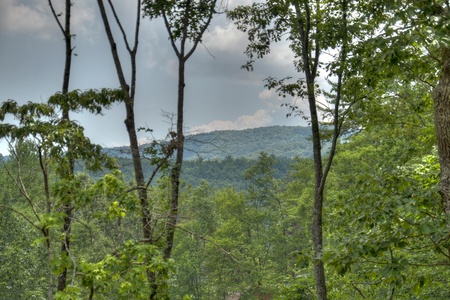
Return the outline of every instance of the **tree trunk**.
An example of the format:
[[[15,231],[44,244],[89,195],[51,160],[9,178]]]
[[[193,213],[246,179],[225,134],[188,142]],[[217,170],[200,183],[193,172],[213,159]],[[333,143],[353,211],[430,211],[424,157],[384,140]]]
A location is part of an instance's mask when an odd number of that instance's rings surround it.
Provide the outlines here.
[[[44,236],[46,239],[46,249],[48,253],[48,257],[49,273],[49,281],[47,289],[47,300],[53,300],[54,298],[54,287],[55,289],[54,277],[53,273],[51,270],[51,265],[53,261],[53,256],[49,232],[48,228],[42,228],[42,232]]]
[[[69,256],[70,242],[70,235],[72,219],[72,208],[71,204],[65,204],[63,207],[63,211],[65,215],[64,218],[63,230],[64,236],[63,240],[61,244],[61,256],[63,256],[64,260]],[[64,267],[63,271],[59,274],[58,279],[58,285],[57,290],[62,291],[66,288],[67,282],[67,267]]]
[[[126,100],[126,118],[125,123],[127,131],[129,138],[132,157],[134,169],[136,184],[138,187],[138,195],[140,200],[141,208],[143,232],[144,239],[148,242],[151,242],[152,233],[150,213],[149,208],[147,191],[145,187],[145,182],[141,159],[139,149],[138,141],[135,126],[134,110],[133,99]]]
[[[71,70],[72,53],[71,32],[70,26],[71,24],[71,0],[66,0],[65,7],[65,25],[64,29],[65,51],[65,66],[64,70],[63,79],[62,94],[67,94],[69,90],[69,86]],[[68,109],[63,109],[63,118],[69,120],[69,113]]]
[[[114,37],[112,33],[107,14],[104,5],[103,0],[97,0],[99,9],[110,46],[110,48],[120,85],[124,95],[126,113],[125,124],[129,139],[136,183],[138,190],[138,196],[140,200],[142,223],[142,227],[144,239],[149,244],[153,243],[152,237],[153,233],[153,225],[149,205],[145,179],[142,164],[136,130],[134,108],[134,101],[136,82],[136,57],[138,42],[140,23],[140,18],[141,4],[140,0],[137,1],[137,14],[135,32],[135,41],[133,49],[127,47],[130,57],[131,69],[131,90],[125,78]],[[149,299],[155,299],[157,295],[158,284],[156,282],[155,272],[147,271],[147,277],[150,287]],[[127,40],[125,34],[123,39]]]
[[[314,204],[311,228],[314,253],[314,260],[313,258],[314,265],[316,289],[316,293],[319,300],[323,300],[327,299],[327,294],[324,265],[322,260],[323,252],[323,223],[322,219],[324,198],[323,194],[324,190],[323,173],[321,150],[321,141],[319,129],[319,124],[315,99],[314,91],[311,90],[308,97],[311,116],[311,121],[313,148],[315,179]],[[313,89],[313,83],[311,89]]]
[[[179,58],[178,90],[177,113],[177,147],[176,160],[171,172],[171,194],[169,218],[166,237],[166,247],[164,253],[164,258],[166,259],[170,258],[173,247],[173,243],[176,225],[177,224],[178,208],[180,184],[180,179],[183,161],[184,145],[183,121],[184,111],[184,99],[185,77],[185,64],[184,53],[182,52],[183,56]]]
[[[441,172],[440,177],[439,192],[441,196],[447,220],[447,229],[450,233],[450,48],[444,48],[442,51],[442,60],[444,63],[442,67],[440,81],[433,91],[434,105],[434,119],[438,148],[438,152]]]
[[[68,94],[70,80],[72,56],[71,29],[71,7],[72,5],[71,0],[65,0],[65,20],[64,29],[61,25],[57,16],[55,17],[57,22],[60,26],[64,36],[65,46],[65,64],[63,76],[62,93],[64,95]],[[72,213],[73,207],[71,203],[66,203],[62,208],[63,213],[65,214],[63,228],[64,239],[61,243],[61,256],[69,257],[70,241],[70,234],[72,219]],[[57,282],[58,280],[57,290],[62,291],[67,287],[67,267],[64,267],[62,272],[58,276]],[[69,173],[71,176],[74,172],[75,159],[72,155],[73,151],[70,147],[67,152],[69,163]],[[62,109],[62,119],[69,121],[69,109],[63,106]],[[54,8],[50,2],[50,4],[52,9]]]
[[[307,87],[307,94],[311,118],[311,122],[315,179],[314,200],[312,222],[311,227],[314,256],[313,260],[315,277],[316,293],[318,300],[327,300],[327,292],[324,266],[322,258],[323,256],[323,223],[322,219],[323,209],[323,195],[325,180],[323,172],[321,149],[321,140],[319,128],[319,123],[315,93],[315,79],[317,75],[317,70],[319,62],[320,50],[319,41],[313,46],[311,42],[311,11],[308,3],[304,3],[304,7],[303,11],[299,3],[295,3],[295,9],[297,17],[297,28],[299,32],[302,51],[301,54],[303,65],[303,70],[305,74]]]
[[[107,37],[110,44],[110,48],[120,85],[124,95],[125,101],[126,116],[125,123],[129,138],[135,176],[136,184],[138,188],[138,194],[140,199],[142,216],[143,234],[146,241],[151,242],[151,238],[152,234],[151,225],[150,213],[148,205],[148,197],[145,185],[144,173],[143,171],[139,148],[135,123],[134,106],[134,97],[136,74],[136,65],[135,61],[136,57],[139,17],[137,18],[135,47],[130,53],[130,57],[132,68],[132,75],[131,90],[125,78],[114,37],[112,33],[104,5],[102,0],[97,0]]]

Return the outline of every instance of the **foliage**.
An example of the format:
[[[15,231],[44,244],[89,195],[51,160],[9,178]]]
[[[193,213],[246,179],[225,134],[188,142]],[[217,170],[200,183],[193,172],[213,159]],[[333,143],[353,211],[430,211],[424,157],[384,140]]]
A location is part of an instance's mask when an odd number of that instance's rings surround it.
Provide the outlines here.
[[[2,181],[2,198],[0,202],[1,209],[0,214],[0,225],[2,229],[0,233],[0,263],[2,266],[0,269],[0,276],[2,279],[0,283],[0,298],[7,299],[45,299],[45,288],[47,280],[46,271],[49,267],[43,258],[45,256],[45,250],[40,243],[32,245],[35,238],[34,228],[22,218],[9,209],[5,209],[6,205],[15,198],[13,190],[7,190],[5,183],[8,181]],[[3,171],[3,180],[6,175]]]
[[[430,135],[432,128],[431,116],[426,109],[421,113],[408,104],[414,103],[414,98],[410,98],[395,120],[386,117],[386,124],[372,125],[365,130],[350,137],[342,148],[337,158],[329,189],[329,198],[330,223],[334,229],[329,231],[330,243],[327,256],[329,264],[339,276],[331,278],[337,284],[344,285],[343,289],[332,291],[333,298],[339,299],[349,297],[384,298],[393,295],[410,299],[420,299],[431,293],[426,282],[430,279],[429,268],[434,269],[438,279],[446,270],[436,271],[437,266],[443,262],[443,257],[439,258],[438,248],[445,229],[442,207],[437,192],[439,169],[435,151],[430,152],[435,139]],[[441,298],[443,294],[434,294],[436,298]],[[377,120],[378,116],[374,113],[373,117]]]
[[[438,190],[442,176],[433,118],[433,96],[448,47],[448,4],[443,1],[374,1],[265,1],[239,7],[229,14],[240,30],[245,31],[249,39],[246,69],[252,70],[255,60],[270,54],[272,43],[287,38],[295,57],[292,65],[299,73],[299,79],[268,77],[266,87],[289,99],[313,97],[311,104],[318,104],[316,97],[324,96],[329,105],[317,107],[323,118],[321,130],[317,132],[322,150],[313,162],[309,127],[274,127],[191,135],[186,138],[184,163],[175,237],[172,262],[162,255],[172,183],[165,173],[156,177],[156,171],[169,169],[171,155],[176,153],[176,138],[145,146],[134,158],[146,163],[145,172],[152,175],[148,185],[134,183],[128,153],[120,153],[116,159],[123,171],[99,172],[104,166],[115,168],[115,162],[107,156],[124,148],[103,150],[85,138],[82,126],[61,116],[63,112],[85,110],[98,115],[115,102],[134,101],[134,83],[128,95],[125,82],[120,90],[107,89],[56,93],[45,103],[28,103],[21,105],[12,100],[4,101],[0,108],[0,121],[12,116],[16,122],[0,124],[0,137],[10,141],[11,156],[2,159],[0,210],[0,298],[44,299],[54,287],[54,277],[64,269],[68,269],[70,282],[66,289],[55,294],[56,299],[98,298],[103,299],[147,299],[156,286],[160,299],[222,299],[232,294],[248,299],[314,299],[314,266],[317,261],[325,262],[330,299],[444,299],[448,297],[449,255],[448,216]],[[176,43],[196,45],[217,9],[215,1],[189,1],[143,1],[145,14],[152,19],[163,15],[175,51],[180,59],[186,59],[194,52],[177,49]],[[311,202],[317,190],[315,168],[335,145],[339,148],[324,191],[324,255],[312,252],[311,218],[317,214]],[[329,89],[322,89],[315,83],[320,74],[328,76]],[[326,141],[337,137],[341,130],[347,130],[342,143],[329,146]],[[59,243],[67,238],[71,242],[70,252],[60,254]],[[70,230],[61,230],[67,209],[72,213]],[[142,216],[148,217],[144,226],[151,229],[150,238],[142,239]],[[285,104],[292,115],[299,113],[295,100]],[[74,160],[80,167],[79,171],[94,171],[99,173],[70,172]],[[331,60],[318,59],[323,51],[331,52]],[[345,116],[346,123],[341,122],[329,123],[338,115]],[[128,49],[134,58],[136,49]]]
[[[20,106],[13,100],[4,101],[0,108],[0,117],[2,121],[10,115],[18,122],[10,123],[3,122],[0,126],[0,138],[5,139],[10,143],[11,158],[3,165],[5,172],[17,192],[15,201],[1,206],[23,218],[34,230],[35,245],[45,246],[38,261],[46,262],[41,269],[47,278],[47,297],[52,298],[54,293],[54,275],[65,273],[68,268],[73,268],[72,284],[64,294],[76,293],[78,289],[74,285],[77,264],[73,252],[69,252],[69,244],[71,240],[72,221],[78,219],[73,214],[90,202],[92,198],[89,179],[82,174],[73,175],[73,162],[77,159],[83,159],[87,168],[91,170],[99,170],[105,167],[116,168],[115,161],[104,154],[99,146],[92,144],[84,134],[81,126],[59,114],[69,107],[74,110],[87,109],[96,113],[101,113],[103,106],[107,107],[114,101],[121,101],[121,96],[114,91],[105,89],[101,91],[73,91],[67,95],[57,94],[50,98],[47,103],[28,103]],[[65,251],[58,252],[57,243],[63,243]],[[62,293],[61,289],[54,296],[58,298]]]
[[[69,99],[65,96],[58,94],[50,98],[48,104],[42,104],[30,103],[20,106],[15,101],[11,100],[3,102],[0,108],[0,120],[4,120],[7,115],[11,115],[19,121],[19,125],[11,123],[2,123],[0,127],[0,138],[7,138],[12,142],[17,141],[21,141],[29,139],[37,143],[43,165],[50,163],[51,156],[53,166],[57,171],[60,176],[66,177],[70,175],[69,168],[69,164],[71,160],[80,159],[84,159],[87,167],[93,170],[100,170],[102,161],[107,163],[109,167],[113,167],[114,162],[109,160],[108,157],[101,152],[101,148],[97,145],[93,145],[83,133],[84,129],[75,122],[58,117],[57,109],[61,108],[61,98]],[[114,91],[109,91],[105,89],[99,92],[95,91],[88,91],[84,92],[74,91],[68,95],[76,101],[82,99],[83,101],[76,102],[70,106],[75,109],[81,109],[85,108],[100,113],[103,105],[108,106],[113,100],[117,101],[121,100],[113,97],[121,96]],[[64,106],[72,102],[62,102]],[[69,156],[66,155],[69,148],[70,150]]]
[[[205,180],[189,194],[183,205],[183,212],[177,239],[174,255],[177,270],[172,287],[173,298],[179,298],[184,294],[192,295],[197,299],[221,298],[228,294],[239,293],[250,300],[259,297],[272,297],[279,292],[278,283],[289,277],[297,257],[291,253],[299,251],[299,238],[304,235],[295,235],[297,231],[303,232],[306,228],[298,223],[299,216],[306,221],[305,212],[297,206],[297,199],[287,200],[281,194],[281,181],[273,178],[275,158],[265,153],[261,153],[259,159],[242,174],[248,186],[241,193],[228,186],[214,191]]]
[[[90,290],[93,289],[101,295],[114,295],[119,299],[127,299],[131,296],[135,299],[147,299],[150,292],[150,287],[147,278],[147,272],[154,272],[157,276],[161,299],[164,299],[164,285],[168,277],[172,262],[163,260],[162,256],[157,247],[128,240],[123,243],[119,249],[117,249],[113,255],[109,254],[104,257],[101,261],[95,263],[81,262],[80,269],[82,273],[82,285]]]
[[[143,8],[145,15],[152,19],[158,17],[163,16],[167,28],[169,32],[170,38],[173,42],[177,40],[187,40],[196,44],[198,40],[201,41],[204,30],[205,31],[209,24],[213,14],[216,13],[216,4],[217,0],[207,1],[195,1],[191,0],[171,1],[145,0],[147,1],[143,1]]]

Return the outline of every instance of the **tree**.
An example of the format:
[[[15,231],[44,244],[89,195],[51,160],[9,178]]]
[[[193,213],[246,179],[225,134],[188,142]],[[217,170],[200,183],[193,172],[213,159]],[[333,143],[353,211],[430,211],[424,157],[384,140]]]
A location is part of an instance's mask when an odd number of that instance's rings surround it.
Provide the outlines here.
[[[281,180],[273,178],[276,172],[275,157],[260,152],[259,158],[250,165],[243,175],[246,189],[240,192],[231,187],[214,188],[204,181],[196,188],[184,194],[183,208],[178,226],[173,257],[177,262],[176,267],[178,271],[174,278],[172,290],[173,298],[180,298],[186,294],[202,299],[218,299],[234,293],[250,299],[258,299],[279,296],[278,287],[291,273],[297,259],[292,253],[301,249],[304,241],[303,223],[307,221],[297,202],[289,199],[293,194],[283,193],[284,187]],[[229,158],[222,162],[222,168],[228,168],[226,164],[233,166],[233,160]],[[302,225],[298,225],[299,216],[303,217]]]
[[[102,0],[97,1],[101,15],[105,30],[109,43],[120,86],[125,100],[126,115],[125,124],[129,138],[134,167],[135,179],[141,204],[143,233],[146,240],[151,241],[152,237],[152,223],[149,208],[148,198],[140,154],[135,123],[134,107],[136,84],[136,56],[138,48],[138,42],[140,26],[141,10],[141,1],[136,1],[136,18],[134,32],[134,44],[130,48],[126,33],[123,28],[113,5],[112,1],[108,1],[115,19],[118,24],[124,39],[124,42],[129,55],[131,68],[131,80],[129,85],[127,82],[124,73],[114,37],[104,3]]]
[[[63,35],[65,44],[65,66],[63,76],[62,89],[61,91],[62,95],[67,95],[69,88],[71,70],[72,60],[72,54],[73,50],[72,45],[71,20],[71,10],[72,4],[71,0],[65,0],[64,27],[60,21],[59,17],[54,8],[52,1],[48,0],[54,18]],[[61,244],[61,251],[67,256],[70,250],[70,236],[73,208],[70,202],[63,206],[63,208],[65,215],[63,227],[64,239]],[[67,281],[67,268],[64,268],[60,275],[58,277],[58,285],[57,287],[59,291],[63,291],[66,287]],[[70,173],[73,174],[74,170],[75,159],[71,157],[72,155],[72,149],[68,149],[67,153],[69,157]],[[67,120],[69,120],[69,110],[66,106],[62,105],[62,117]]]
[[[380,36],[376,40],[375,45],[384,49],[389,45],[390,49],[388,63],[399,71],[395,74],[397,78],[413,80],[429,84],[433,89],[432,94],[434,102],[434,118],[441,174],[439,192],[445,204],[445,211],[449,220],[450,212],[450,137],[448,130],[450,123],[450,100],[448,90],[450,83],[449,63],[450,59],[450,49],[447,37],[449,32],[448,21],[450,14],[450,5],[445,1],[426,1],[422,2],[408,1],[394,4],[388,1],[373,1],[371,11],[376,23],[383,31],[384,37]],[[436,84],[436,73],[438,80]],[[393,16],[389,20],[388,16]]]
[[[346,63],[349,53],[349,45],[352,38],[348,31],[349,24],[349,5],[346,0],[338,1],[267,1],[263,3],[255,3],[251,6],[242,6],[229,13],[229,17],[234,20],[240,30],[248,33],[249,43],[245,52],[250,59],[244,67],[248,70],[252,70],[255,59],[265,57],[270,51],[270,44],[281,40],[282,36],[287,33],[291,48],[297,60],[294,62],[297,72],[304,74],[304,78],[292,83],[287,82],[290,78],[279,79],[268,77],[266,87],[270,89],[276,89],[282,97],[290,96],[308,100],[309,107],[309,121],[312,132],[313,150],[315,177],[314,206],[312,221],[312,236],[314,252],[314,258],[316,289],[318,299],[327,299],[327,294],[323,256],[323,209],[325,184],[334,156],[338,138],[341,132],[343,124],[343,116],[355,100],[342,94],[344,81],[347,76]],[[319,92],[316,80],[321,69],[325,69],[331,76],[335,76],[336,82],[330,82],[332,87],[329,101],[330,107],[321,107],[317,103]],[[330,119],[331,131],[331,148],[324,166],[322,158],[322,144],[325,136],[320,131],[319,111],[325,111]],[[331,62],[321,62],[321,55],[324,51],[333,51],[337,53]],[[298,110],[295,104],[287,104],[294,113]]]
[[[335,299],[348,299],[353,295],[358,297],[419,299],[426,298],[442,298],[447,291],[435,288],[441,281],[447,272],[448,258],[439,250],[447,247],[443,209],[437,192],[438,170],[436,151],[432,146],[434,142],[431,109],[432,105],[431,100],[420,114],[421,120],[413,113],[408,113],[408,105],[401,110],[395,103],[398,99],[385,103],[387,111],[395,109],[396,115],[391,118],[384,112],[386,124],[379,123],[351,136],[341,148],[336,158],[329,185],[332,220],[327,234],[329,241],[329,265],[333,267],[337,275],[332,280],[336,286],[343,286],[330,295]],[[422,101],[420,97],[407,99],[412,103]],[[436,282],[433,288],[428,282]],[[409,108],[411,112],[415,111],[414,106]]]
[[[62,252],[56,256],[59,260],[57,272],[65,274],[70,263],[69,232],[70,228],[64,228],[67,223],[67,206],[75,205],[69,209],[74,211],[78,202],[77,178],[73,172],[73,164],[76,159],[84,160],[88,168],[93,170],[100,169],[105,164],[109,167],[113,167],[114,163],[102,152],[100,147],[91,143],[89,139],[84,136],[82,127],[75,122],[69,120],[59,115],[61,103],[69,110],[78,110],[85,109],[92,112],[101,113],[103,108],[109,106],[115,101],[121,101],[120,95],[115,91],[105,89],[100,91],[92,90],[81,92],[76,90],[66,94],[58,93],[52,96],[47,103],[34,103],[30,102],[21,106],[12,100],[4,101],[0,107],[0,120],[4,121],[7,116],[11,116],[17,120],[18,124],[4,122],[0,126],[0,138],[9,140],[11,153],[16,164],[15,169],[11,169],[4,165],[15,186],[27,204],[30,215],[17,210],[13,207],[7,207],[22,216],[25,220],[42,234],[42,240],[46,246],[48,261],[52,262],[55,256],[53,246],[55,237],[53,232],[55,227],[63,226],[63,243]],[[30,188],[35,189],[34,181],[25,181],[23,175],[28,172],[23,169],[22,146],[28,142],[30,146],[28,151],[32,153],[37,167],[33,176],[41,181],[37,192],[31,192]],[[53,299],[54,293],[54,286],[53,273],[49,271],[49,283],[47,291],[47,299]],[[64,184],[66,188],[63,193],[54,195],[54,182]],[[72,155],[67,155],[68,150],[73,150]],[[73,217],[69,222],[71,224]]]
[[[185,76],[186,62],[194,53],[213,17],[216,12],[216,6],[217,0],[198,1],[194,0],[172,1],[150,0],[143,0],[145,15],[151,18],[162,17],[173,49],[178,59],[178,82],[177,113],[176,132],[172,133],[175,143],[176,157],[175,162],[171,170],[171,190],[170,211],[167,223],[166,244],[164,254],[166,258],[170,258],[173,246],[173,242],[177,220],[179,202],[180,186],[180,179],[183,161],[184,145],[184,132],[183,128],[184,124],[184,91],[186,84]]]
[[[0,262],[2,266],[0,270],[0,276],[2,280],[0,284],[0,297],[6,299],[10,298],[17,299],[33,298],[33,297],[45,299],[48,293],[49,283],[49,262],[47,258],[47,252],[42,243],[34,243],[37,235],[34,226],[31,224],[22,216],[17,212],[24,213],[29,217],[26,204],[22,199],[19,190],[16,188],[13,180],[3,168],[6,167],[14,173],[16,169],[16,160],[12,157],[1,160],[2,168],[2,172],[0,172],[0,185],[2,189],[2,194],[0,198],[0,221],[2,229],[0,235]],[[38,165],[32,152],[29,144],[24,143],[21,148],[23,175],[23,180],[35,188],[31,188],[30,193],[42,194],[42,190],[38,188],[40,184],[39,179],[36,175],[38,170]]]
[[[186,295],[190,295],[198,299],[213,299],[221,297],[216,292],[218,287],[213,284],[214,281],[211,276],[211,267],[208,263],[208,256],[205,255],[207,250],[216,247],[207,245],[213,241],[213,235],[218,225],[217,206],[215,195],[216,191],[207,181],[203,181],[193,190],[188,189],[183,195],[182,209],[180,211],[180,218],[175,235],[172,257],[176,262],[175,267],[175,271],[170,289],[171,299],[180,299]]]
[[[149,201],[148,189],[154,178],[156,173],[162,168],[167,168],[169,158],[173,155],[178,143],[180,137],[172,136],[170,142],[166,145],[160,148],[157,143],[146,152],[151,155],[150,159],[152,164],[156,165],[155,171],[148,176],[148,180],[146,181],[143,167],[141,159],[141,154],[137,138],[137,131],[135,121],[134,109],[136,86],[136,73],[137,69],[136,60],[139,39],[142,1],[136,1],[136,16],[134,30],[134,43],[130,46],[126,32],[121,24],[120,19],[111,0],[107,0],[114,18],[119,28],[124,41],[125,46],[129,56],[131,71],[130,82],[128,83],[125,76],[114,36],[103,0],[97,0],[99,9],[110,46],[111,52],[122,92],[126,111],[126,116],[125,123],[130,143],[131,155],[132,155],[136,188],[140,201],[142,226],[144,242],[150,245],[158,245],[161,236],[157,231],[159,217],[153,215],[153,201]],[[147,268],[147,277],[150,284],[150,299],[158,298],[158,293],[164,294],[165,283],[157,278],[157,273]],[[162,231],[169,225],[163,224]]]

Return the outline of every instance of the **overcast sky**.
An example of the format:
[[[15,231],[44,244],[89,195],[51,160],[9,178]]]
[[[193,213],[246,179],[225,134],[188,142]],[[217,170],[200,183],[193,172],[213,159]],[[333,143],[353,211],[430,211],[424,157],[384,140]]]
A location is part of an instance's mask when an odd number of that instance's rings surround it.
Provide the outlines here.
[[[275,93],[265,90],[263,79],[269,76],[282,77],[295,74],[292,63],[293,56],[286,44],[276,45],[269,56],[256,64],[253,73],[239,68],[246,60],[244,52],[247,41],[246,35],[238,31],[233,24],[222,15],[218,15],[211,24],[195,54],[190,58],[187,65],[185,111],[185,131],[196,133],[232,129],[242,129],[276,125],[305,125],[299,117],[286,118],[287,109],[280,106],[287,99],[280,99]],[[14,99],[20,103],[29,101],[44,102],[54,93],[61,90],[64,61],[64,43],[61,32],[52,16],[47,0],[0,0],[0,100]],[[176,112],[177,62],[161,21],[143,19],[138,54],[138,71],[136,103],[137,127],[145,126],[154,129],[154,138],[164,138],[172,125],[164,115]],[[98,11],[97,2],[93,0],[73,0],[72,31],[76,36],[73,42],[75,56],[73,60],[70,89],[115,88],[119,85],[109,47]],[[85,128],[85,133],[94,142],[106,147],[129,144],[123,120],[125,116],[123,105],[117,105],[101,116],[92,116],[87,113],[71,116]],[[135,6],[135,0],[116,1],[118,11],[130,36],[132,36]],[[252,3],[250,0],[230,0],[228,5]],[[54,1],[58,12],[63,12],[62,0]],[[6,146],[4,142],[0,146],[0,152],[6,153]],[[128,57],[124,53],[122,62],[126,65]],[[116,34],[118,44],[122,45],[122,38]],[[141,135],[139,140],[144,141],[150,136]]]

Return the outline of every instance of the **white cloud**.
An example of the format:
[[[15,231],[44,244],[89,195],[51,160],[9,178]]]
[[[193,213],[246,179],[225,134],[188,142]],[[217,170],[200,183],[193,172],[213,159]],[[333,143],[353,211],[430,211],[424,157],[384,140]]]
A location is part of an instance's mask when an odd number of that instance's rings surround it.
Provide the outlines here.
[[[226,20],[221,16],[217,16],[213,21],[213,25],[205,32],[203,41],[206,46],[213,54],[218,51],[235,55],[238,53],[243,54],[249,42],[248,41],[247,33],[238,30],[235,24],[231,20]],[[271,53],[264,59],[267,63],[277,68],[288,66],[292,66],[292,62],[294,58],[292,51],[289,47],[289,41],[283,40],[276,43],[272,43],[271,48]],[[247,0],[230,0],[228,3],[228,9],[232,9],[239,5],[250,5],[255,2],[259,2],[261,1]]]
[[[22,34],[30,34],[41,39],[49,39],[56,34],[60,34],[49,5],[47,1],[1,0],[0,7],[0,32],[6,33],[11,35]],[[95,20],[95,14],[92,1],[80,0],[75,3],[72,9],[72,18],[71,22],[73,33],[77,34],[81,36],[85,36],[92,33],[90,26]],[[64,12],[64,7],[60,1],[53,1],[54,7],[57,14]]]
[[[79,0],[74,3],[72,10],[72,18],[71,23],[73,33],[80,37],[84,38],[92,42],[94,41],[96,31],[94,25],[96,22],[100,22],[100,19],[96,17],[98,9],[93,0]],[[102,34],[104,34],[103,31],[102,29]]]
[[[228,9],[233,9],[238,6],[245,5],[250,5],[255,2],[261,2],[263,1],[247,0],[224,0],[225,3]]]
[[[279,110],[282,103],[287,102],[286,98],[284,98],[280,97],[274,90],[263,89],[259,94],[259,98],[263,101],[266,106],[266,107],[270,108],[271,112],[274,113],[278,110]]]
[[[44,1],[33,1],[31,4],[24,1],[6,0],[2,0],[0,8],[0,25],[1,31],[12,34],[23,33],[34,33],[39,35],[39,37],[48,39],[52,36],[49,31],[52,20],[49,18],[50,14],[50,10],[47,3]]]
[[[274,96],[274,92],[273,90],[269,90],[265,89],[259,93],[259,98],[265,100],[265,99],[269,99],[273,97]]]
[[[256,111],[254,115],[245,115],[241,116],[235,121],[215,120],[207,124],[198,126],[191,128],[191,133],[202,133],[209,132],[217,130],[241,130],[245,129],[261,127],[269,125],[273,119],[269,112],[266,110],[261,109],[261,110]]]
[[[293,67],[294,55],[292,51],[289,47],[289,42],[287,41],[283,41],[283,40],[277,43],[273,43],[272,46],[271,52],[268,56],[268,58],[271,62],[272,64],[277,66],[280,67]]]
[[[244,51],[247,44],[247,38],[246,34],[238,30],[233,23],[228,23],[224,25],[217,25],[209,29],[204,35],[203,42],[209,50],[214,51],[219,51],[227,53],[241,53]]]

